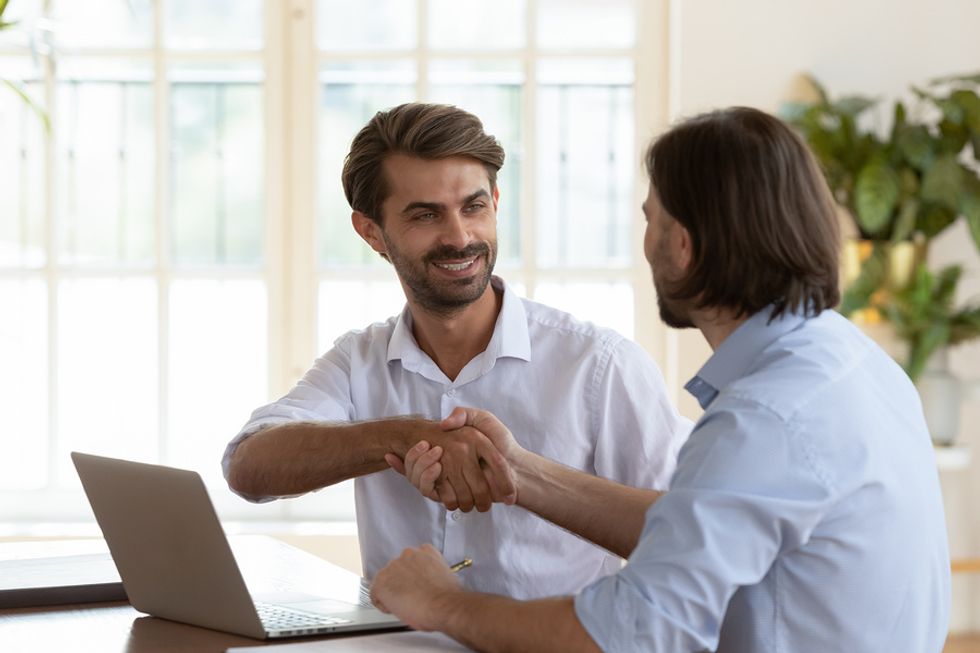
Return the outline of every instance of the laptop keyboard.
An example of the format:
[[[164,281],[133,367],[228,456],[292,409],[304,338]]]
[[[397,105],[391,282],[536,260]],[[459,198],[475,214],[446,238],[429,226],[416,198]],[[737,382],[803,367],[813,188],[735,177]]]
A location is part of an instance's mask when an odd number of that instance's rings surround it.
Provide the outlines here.
[[[336,617],[290,609],[278,605],[258,602],[255,606],[261,621],[267,630],[272,631],[295,630],[350,623],[350,620]]]

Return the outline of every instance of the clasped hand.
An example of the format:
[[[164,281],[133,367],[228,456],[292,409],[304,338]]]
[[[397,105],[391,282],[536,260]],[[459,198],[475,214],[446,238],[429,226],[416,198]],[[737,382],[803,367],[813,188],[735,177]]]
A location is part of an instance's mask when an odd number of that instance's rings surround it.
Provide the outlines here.
[[[470,408],[458,408],[439,424],[443,434],[419,442],[406,453],[404,460],[392,453],[386,454],[385,460],[394,469],[405,476],[422,495],[445,506],[449,510],[459,509],[467,513],[474,508],[482,512],[489,510],[493,502],[513,505],[517,499],[517,481],[509,456],[517,455],[521,450],[510,432],[498,419],[488,412]]]

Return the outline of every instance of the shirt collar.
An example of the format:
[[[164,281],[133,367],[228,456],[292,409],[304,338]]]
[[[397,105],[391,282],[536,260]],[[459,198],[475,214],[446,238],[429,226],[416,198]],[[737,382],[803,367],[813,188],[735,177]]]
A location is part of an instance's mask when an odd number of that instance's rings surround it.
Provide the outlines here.
[[[522,301],[501,277],[492,276],[491,281],[492,287],[503,292],[502,305],[495,324],[493,334],[485,352],[487,358],[490,362],[503,357],[510,357],[531,361],[531,347],[526,313]],[[415,367],[429,358],[418,346],[412,333],[412,315],[407,303],[397,321],[388,345],[387,361],[400,360],[405,367]]]
[[[707,408],[721,391],[732,382],[746,375],[753,363],[763,350],[781,336],[795,329],[807,319],[801,311],[786,312],[770,322],[773,306],[771,305],[754,314],[727,337],[694,377],[685,384],[685,389],[696,398],[703,409]]]

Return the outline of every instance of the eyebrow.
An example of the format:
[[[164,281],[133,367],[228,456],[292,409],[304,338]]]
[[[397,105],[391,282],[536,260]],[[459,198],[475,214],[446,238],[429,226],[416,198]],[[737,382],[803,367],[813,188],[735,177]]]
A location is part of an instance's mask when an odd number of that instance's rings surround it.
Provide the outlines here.
[[[418,209],[426,209],[434,211],[439,211],[445,209],[445,203],[415,201],[406,205],[402,211],[403,214]],[[489,192],[484,189],[480,189],[464,198],[462,202],[464,206],[482,197],[490,198]]]

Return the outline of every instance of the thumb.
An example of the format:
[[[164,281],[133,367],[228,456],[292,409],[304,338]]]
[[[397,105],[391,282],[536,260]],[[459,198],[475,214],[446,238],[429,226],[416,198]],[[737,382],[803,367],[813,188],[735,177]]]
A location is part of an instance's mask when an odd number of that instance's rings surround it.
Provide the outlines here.
[[[439,425],[444,431],[459,429],[471,421],[470,411],[476,410],[458,407],[453,410],[451,414],[442,420]]]
[[[389,466],[400,474],[405,475],[406,469],[403,460],[393,453],[386,453],[384,457]]]

